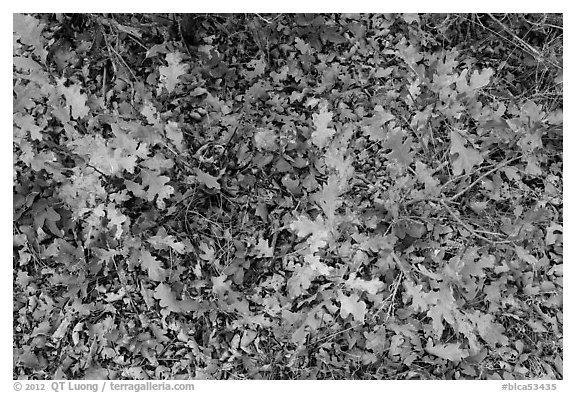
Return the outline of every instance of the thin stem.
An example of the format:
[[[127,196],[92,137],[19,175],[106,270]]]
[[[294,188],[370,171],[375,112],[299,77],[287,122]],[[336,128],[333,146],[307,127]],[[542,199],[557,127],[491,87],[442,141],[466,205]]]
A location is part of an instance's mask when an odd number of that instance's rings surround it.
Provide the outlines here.
[[[484,178],[495,172],[500,169],[512,162],[520,158],[524,155],[520,155],[518,156],[501,163],[491,170],[480,176],[473,182],[467,187],[455,195],[450,198],[450,201],[454,201],[467,192],[479,182]]]
[[[488,242],[493,245],[493,241],[479,234],[467,224],[462,221],[452,210],[444,201],[440,201],[440,202],[447,210],[452,217],[461,225],[475,237]]]

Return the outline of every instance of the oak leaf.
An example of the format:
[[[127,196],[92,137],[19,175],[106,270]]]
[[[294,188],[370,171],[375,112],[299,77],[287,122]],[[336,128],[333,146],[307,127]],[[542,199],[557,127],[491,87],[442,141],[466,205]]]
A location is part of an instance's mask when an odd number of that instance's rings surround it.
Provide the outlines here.
[[[165,209],[165,204],[164,200],[174,193],[174,188],[166,183],[170,182],[170,178],[166,176],[160,175],[157,173],[152,171],[142,170],[142,187],[147,190],[145,194],[147,200],[150,201],[157,197],[156,202],[159,209]]]
[[[218,182],[218,178],[211,175],[197,168],[194,169],[196,176],[196,180],[207,187],[213,189],[218,190],[220,189],[220,185]]]
[[[472,170],[474,166],[481,164],[484,160],[480,153],[474,147],[465,147],[466,140],[458,132],[452,131],[451,134],[451,145],[450,154],[456,154],[457,156],[452,163],[454,174],[459,175],[463,173],[469,174]]]
[[[173,53],[169,53],[166,55],[166,59],[168,66],[159,66],[160,77],[160,81],[159,88],[165,87],[169,93],[172,93],[179,81],[179,77],[185,74],[189,66],[181,63],[183,57],[181,53],[177,52]]]
[[[258,243],[256,244],[255,248],[257,252],[257,256],[260,257],[273,257],[273,248],[268,245],[268,241],[262,238],[260,238]]]
[[[317,147],[321,148],[325,147],[328,143],[329,139],[334,135],[335,131],[334,129],[328,127],[328,125],[332,120],[333,114],[327,110],[327,104],[323,104],[320,108],[320,112],[317,114],[313,114],[313,123],[315,128],[312,132],[312,141]]]
[[[384,289],[385,285],[383,282],[376,278],[369,280],[365,280],[357,278],[350,276],[345,283],[348,288],[367,292],[372,295],[376,295],[376,294]]]
[[[175,294],[171,290],[170,286],[164,283],[160,283],[157,287],[154,293],[154,297],[160,301],[160,306],[174,312],[180,312],[181,310],[179,302],[176,298]]]
[[[184,150],[183,139],[183,133],[179,128],[178,123],[172,121],[168,121],[165,128],[166,135],[172,142],[179,152]]]
[[[324,263],[320,261],[320,255],[309,254],[304,257],[304,261],[315,271],[322,275],[327,276],[332,272],[333,268],[330,267]]]
[[[162,226],[158,231],[156,235],[149,237],[147,241],[156,249],[160,249],[161,250],[165,249],[170,248],[180,254],[184,254],[186,246],[181,242],[176,241],[175,236],[171,235],[167,235],[166,231]]]
[[[433,345],[431,338],[426,345],[425,351],[435,356],[457,363],[469,355],[469,352],[460,348],[460,344],[454,343]]]
[[[508,345],[508,338],[505,334],[505,328],[501,324],[493,322],[493,315],[483,314],[476,309],[474,314],[467,314],[469,319],[475,326],[480,336],[487,343],[493,348],[497,347],[497,344]]]
[[[25,134],[29,133],[32,140],[42,141],[42,131],[44,131],[44,128],[37,125],[34,117],[28,114],[24,115],[20,113],[15,113],[13,117],[15,124],[19,127],[21,131],[18,135],[19,138],[23,138]],[[17,131],[15,128],[15,138],[17,135]]]
[[[216,277],[212,277],[211,280],[213,285],[212,288],[212,292],[215,294],[223,295],[226,291],[231,291],[230,283],[227,280],[227,275],[225,274],[220,274],[222,275]]]
[[[87,104],[87,95],[80,92],[82,86],[75,84],[68,87],[64,86],[64,78],[61,79],[58,79],[58,91],[65,97],[67,106],[71,109],[72,118],[76,119],[85,117],[89,112],[89,107],[85,104]]]
[[[359,294],[353,293],[349,296],[344,295],[340,290],[338,296],[338,300],[340,303],[340,317],[345,318],[351,314],[355,321],[362,323],[364,322],[365,315],[367,307],[365,301],[359,300]]]
[[[341,183],[338,176],[332,174],[328,179],[327,183],[323,187],[323,188],[312,196],[313,201],[319,206],[321,207],[327,219],[328,226],[331,226],[334,222],[337,209],[341,206],[342,202],[339,197],[341,193]]]
[[[327,244],[330,231],[325,225],[324,220],[320,217],[316,217],[315,221],[312,221],[308,218],[304,216],[300,216],[298,219],[290,224],[290,228],[297,233],[299,238],[304,238],[311,235],[307,240],[310,249],[313,253]]]
[[[484,69],[479,73],[477,69],[473,72],[470,78],[470,88],[474,90],[480,89],[490,83],[490,79],[494,74],[494,70],[487,68],[489,69]]]
[[[154,292],[154,298],[159,300],[161,307],[166,309],[171,312],[182,313],[193,311],[197,310],[199,306],[196,301],[178,300],[175,293],[174,293],[169,285],[164,283],[160,283],[156,288]]]
[[[413,142],[411,137],[409,137],[404,140],[402,133],[399,129],[395,129],[387,135],[386,141],[383,145],[383,149],[389,149],[392,151],[385,156],[389,159],[394,160],[399,164],[403,166],[409,166],[412,162],[414,153],[410,151]]]
[[[362,129],[364,133],[368,136],[371,141],[384,141],[386,137],[386,132],[384,131],[384,127],[387,122],[395,118],[395,116],[389,112],[385,110],[381,105],[377,105],[374,109],[374,113],[372,117],[364,119],[361,123]]]
[[[214,248],[203,242],[201,242],[199,246],[200,249],[202,253],[198,256],[204,260],[212,263],[216,260]]]
[[[149,278],[155,281],[161,281],[165,280],[168,275],[166,269],[162,268],[161,262],[156,259],[149,251],[144,249],[140,254],[140,261],[142,268],[146,270],[148,274]]]
[[[296,269],[292,275],[287,282],[287,287],[289,296],[293,299],[299,296],[310,287],[312,279],[313,279],[317,276],[317,272],[307,265]]]
[[[19,14],[13,14],[13,30],[20,39],[20,42],[33,48],[35,54],[40,58],[43,63],[45,63],[48,52],[44,49],[46,45],[46,41],[42,35],[43,29],[46,25],[41,24],[39,20],[32,16]]]

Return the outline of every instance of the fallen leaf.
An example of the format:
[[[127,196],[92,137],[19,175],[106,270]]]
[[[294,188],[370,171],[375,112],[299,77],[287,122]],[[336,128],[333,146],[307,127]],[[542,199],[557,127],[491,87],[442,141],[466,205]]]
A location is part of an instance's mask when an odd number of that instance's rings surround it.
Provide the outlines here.
[[[204,172],[198,168],[195,168],[196,177],[197,181],[209,188],[217,190],[220,190],[220,185],[218,182],[218,178],[215,177],[205,172]]]
[[[457,363],[461,361],[464,358],[469,356],[469,351],[460,349],[460,344],[454,343],[433,345],[431,338],[426,345],[425,351],[435,356]]]
[[[256,245],[255,248],[257,252],[257,256],[260,257],[273,257],[273,248],[268,245],[268,241],[262,238],[261,237],[259,241]]]
[[[351,314],[355,321],[362,323],[364,322],[365,315],[366,311],[366,302],[359,300],[359,294],[353,293],[349,296],[345,295],[340,291],[338,295],[338,300],[340,303],[340,317],[345,318]]]
[[[333,114],[327,110],[327,104],[323,104],[320,108],[320,112],[317,114],[313,114],[313,123],[315,128],[312,132],[312,141],[317,147],[322,148],[328,144],[328,140],[334,135],[335,131],[334,129],[328,127],[328,125],[332,120]]]
[[[182,54],[178,52],[174,53],[169,53],[166,55],[166,59],[168,66],[159,66],[160,80],[159,87],[165,87],[169,93],[173,92],[176,86],[179,81],[179,77],[185,74],[189,66],[181,63],[182,58]]]
[[[484,160],[480,153],[473,147],[466,148],[464,145],[467,141],[458,132],[452,131],[451,134],[451,145],[450,154],[456,154],[457,156],[452,163],[454,174],[459,175],[463,173],[469,174],[472,170],[474,166],[481,164]]]
[[[473,72],[470,78],[470,88],[474,90],[482,88],[490,83],[490,79],[494,73],[493,69],[487,68],[489,69],[484,69],[479,73],[477,69]]]
[[[141,250],[140,261],[142,268],[146,270],[148,273],[149,278],[155,281],[162,281],[167,278],[167,273],[166,269],[162,268],[161,262],[156,259],[148,250]]]

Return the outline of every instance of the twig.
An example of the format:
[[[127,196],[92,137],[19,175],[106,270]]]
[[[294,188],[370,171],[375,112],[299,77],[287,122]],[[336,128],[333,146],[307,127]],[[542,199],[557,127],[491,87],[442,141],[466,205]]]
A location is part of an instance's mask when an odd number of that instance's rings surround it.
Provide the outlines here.
[[[440,202],[447,210],[452,217],[461,225],[475,237],[482,240],[486,241],[491,244],[495,243],[491,240],[479,234],[467,224],[462,221],[442,199]]]
[[[139,39],[132,34],[134,33],[127,33],[128,37],[138,44],[140,46],[147,51],[149,50]]]
[[[108,104],[108,100],[106,96],[106,92],[107,74],[107,67],[103,67],[103,71],[102,90],[102,96],[104,100],[106,107]]]
[[[448,180],[443,184],[440,185],[440,189],[445,189],[448,185],[461,179],[467,176],[467,175],[463,174],[455,177],[453,177]],[[468,176],[472,175],[474,173],[470,173]],[[474,174],[476,172],[475,170]]]
[[[519,46],[517,44],[508,38],[496,31],[486,26],[480,22],[478,22],[474,20],[464,16],[462,18],[482,28],[487,30],[493,34],[515,46]]]
[[[269,24],[271,23],[271,21],[267,19],[260,15],[261,14],[256,13],[255,15],[260,19]]]
[[[138,81],[133,71],[120,54],[111,47],[106,37],[106,34],[103,34],[103,37],[108,50],[115,54],[121,61],[128,70],[132,76],[134,80],[134,81]]]
[[[499,233],[487,231],[476,229],[476,232],[486,234],[495,236],[499,237],[503,237],[506,236],[506,235]]]
[[[486,14],[498,24],[499,24],[502,29],[508,33],[515,39],[526,49],[531,52],[532,52],[532,54],[539,58],[542,58],[541,54],[538,51],[515,34],[505,25],[498,19],[490,13]]]
[[[226,155],[231,144],[232,139],[233,139],[237,132],[240,125],[239,125],[235,127],[235,128],[223,149],[218,158],[218,162],[221,162],[223,157]]]
[[[387,312],[387,319],[389,318],[390,314],[394,308],[394,300],[396,296],[399,286],[402,280],[405,276],[403,271],[401,271],[399,276],[394,284],[394,288],[393,291],[387,298],[384,302],[386,302],[389,298],[391,303]],[[356,323],[349,327],[339,331],[317,340],[314,344],[317,345],[330,339],[341,334],[361,326],[364,323]],[[369,321],[375,321],[378,313],[382,308],[381,306],[370,318]]]
[[[395,298],[401,281],[404,276],[404,272],[400,272],[400,275],[394,285],[393,293],[391,295],[390,305],[386,314],[386,320],[388,320],[394,309],[394,300]]]
[[[484,178],[495,172],[503,167],[516,160],[521,158],[524,155],[520,155],[516,157],[515,157],[497,165],[496,167],[491,170],[480,176],[473,182],[467,187],[463,190],[456,194],[450,198],[450,201],[454,201],[467,192],[473,187],[480,181]]]
[[[486,14],[492,19],[505,31],[512,36],[515,40],[519,42],[521,46],[525,48],[529,52],[539,61],[544,61],[549,63],[556,67],[556,68],[561,69],[562,67],[554,62],[547,59],[539,52],[537,50],[515,34],[505,25],[499,20],[490,13]]]
[[[443,200],[441,198],[433,197],[429,197],[423,196],[425,197],[417,197],[403,203],[404,206],[407,206],[421,202],[427,201],[430,202],[439,202]]]
[[[450,161],[446,160],[432,171],[431,175],[433,175],[437,173],[446,167],[449,163],[449,162]]]

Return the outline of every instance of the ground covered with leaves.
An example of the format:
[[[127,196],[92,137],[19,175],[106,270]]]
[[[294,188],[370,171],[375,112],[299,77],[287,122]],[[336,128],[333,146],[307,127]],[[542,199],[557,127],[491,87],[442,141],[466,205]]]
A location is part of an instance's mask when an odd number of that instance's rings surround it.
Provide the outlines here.
[[[320,15],[14,14],[13,85],[14,379],[562,379],[563,204],[562,17],[549,14]]]

